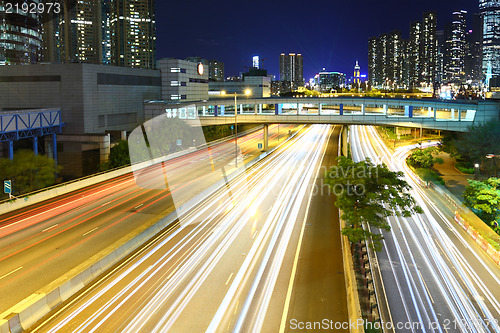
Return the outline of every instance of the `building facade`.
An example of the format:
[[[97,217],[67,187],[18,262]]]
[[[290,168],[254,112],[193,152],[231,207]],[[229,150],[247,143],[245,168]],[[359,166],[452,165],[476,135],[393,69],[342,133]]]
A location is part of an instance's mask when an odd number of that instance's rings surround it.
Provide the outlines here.
[[[344,73],[334,72],[328,72],[324,71],[326,72],[321,72],[315,75],[314,80],[315,91],[316,90],[322,93],[329,93],[337,91],[345,87],[346,85],[346,76]]]
[[[98,164],[105,160],[106,150],[109,155],[109,137],[107,133],[114,132],[131,131],[144,121],[144,101],[161,99],[161,83],[160,72],[156,70],[136,69],[80,63],[76,64],[40,64],[25,66],[0,66],[0,111],[16,109],[47,109],[56,108],[61,110],[61,118],[65,124],[61,135],[57,136],[59,164],[63,166],[62,176],[83,176],[97,171]]]
[[[220,61],[213,59],[209,61],[209,81],[218,82],[224,81],[225,76],[224,75],[224,63]]]
[[[162,99],[168,103],[180,101],[190,101],[207,100],[209,87],[208,82],[208,69],[204,63],[180,59],[166,58],[158,61],[158,66],[161,72],[162,84]]]
[[[13,64],[28,64],[40,61],[42,49],[42,36],[41,19],[40,15],[31,13],[18,12],[11,6],[14,2],[13,1],[0,3],[0,65]],[[37,5],[42,1],[36,0],[25,1],[28,5],[35,4]]]

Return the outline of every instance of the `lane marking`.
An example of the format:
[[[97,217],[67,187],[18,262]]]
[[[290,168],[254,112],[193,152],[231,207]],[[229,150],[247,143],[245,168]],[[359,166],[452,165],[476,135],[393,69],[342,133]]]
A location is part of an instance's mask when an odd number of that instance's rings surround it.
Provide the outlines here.
[[[137,209],[144,205],[144,203],[142,203],[134,207],[134,209]]]
[[[23,268],[22,266],[12,271],[11,272],[4,275],[0,277],[0,280],[18,271],[22,269]]]
[[[233,275],[233,274],[232,272],[225,283],[226,287],[227,286],[231,279]]]
[[[105,206],[112,202],[113,201],[109,201],[105,203],[99,206],[101,207]]]
[[[432,295],[429,290],[425,281],[423,278],[419,269],[417,269],[417,272],[420,277],[421,281],[422,281],[433,304],[435,304],[434,300],[433,299]]]
[[[82,236],[85,236],[97,230],[99,227],[97,227],[83,234]]]
[[[170,279],[175,273],[178,269],[179,268],[179,264],[168,276],[166,279],[169,280],[170,280]]]
[[[60,224],[56,224],[43,230],[41,231],[44,232],[45,232],[54,228],[58,226]]]
[[[305,231],[305,228],[309,213],[310,206],[312,201],[312,196],[313,192],[311,190],[305,212],[299,237],[292,267],[291,276],[289,282],[286,296],[284,305],[284,309],[281,320],[280,324],[279,333],[284,333],[286,327],[286,321],[288,317],[289,308],[291,302],[292,292],[295,280],[299,257],[301,251],[302,243]],[[326,153],[332,133],[335,131],[336,126],[333,126],[330,131],[323,149],[322,155],[319,161],[314,179],[314,182],[316,182]]]

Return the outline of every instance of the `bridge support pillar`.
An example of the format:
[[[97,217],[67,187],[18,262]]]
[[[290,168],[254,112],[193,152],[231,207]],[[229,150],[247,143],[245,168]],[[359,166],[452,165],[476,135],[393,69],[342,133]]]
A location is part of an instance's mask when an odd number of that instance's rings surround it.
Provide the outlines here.
[[[275,115],[283,114],[282,113],[282,104],[275,104]]]
[[[321,115],[322,113],[322,104],[320,103],[318,103],[318,115]]]
[[[206,106],[203,106],[202,113],[203,116],[207,115],[206,114]]]
[[[268,151],[268,124],[265,124],[263,129],[264,133],[263,138],[264,136],[263,151]]]
[[[52,153],[54,161],[55,161],[55,164],[57,167],[58,161],[57,142],[57,136],[56,134],[52,134]]]
[[[362,115],[365,115],[365,104],[361,104],[361,109]]]
[[[214,107],[214,117],[217,117],[218,115],[218,107],[216,104]]]
[[[461,121],[462,116],[461,118],[461,116],[462,110],[459,109],[458,112],[458,121]]]
[[[428,107],[428,117],[433,117],[432,108],[433,107]]]
[[[383,105],[383,114],[386,115],[388,114],[388,109],[387,105]]]
[[[38,154],[38,137],[34,136],[36,137],[33,137],[33,152],[36,157]]]
[[[11,161],[14,157],[14,152],[13,141],[11,140],[9,141],[8,142],[8,151],[9,159],[11,159]]]
[[[437,108],[434,108],[433,111],[433,117],[435,121],[437,118]]]
[[[224,116],[225,112],[225,105],[221,105],[220,108],[220,115],[223,116]]]
[[[451,120],[455,120],[455,109],[451,109]]]
[[[259,104],[259,114],[262,114],[262,104]]]
[[[344,105],[343,104],[339,104],[339,111],[340,115],[343,115],[344,113],[344,107],[343,109]]]

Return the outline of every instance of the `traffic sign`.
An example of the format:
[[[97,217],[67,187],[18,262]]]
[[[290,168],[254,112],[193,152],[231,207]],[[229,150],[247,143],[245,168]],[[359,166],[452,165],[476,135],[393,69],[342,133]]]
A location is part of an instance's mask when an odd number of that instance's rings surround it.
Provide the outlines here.
[[[4,183],[4,193],[9,194],[13,193],[12,192],[11,180],[5,180]]]
[[[262,149],[263,148],[263,144],[262,143],[258,143],[258,149]]]

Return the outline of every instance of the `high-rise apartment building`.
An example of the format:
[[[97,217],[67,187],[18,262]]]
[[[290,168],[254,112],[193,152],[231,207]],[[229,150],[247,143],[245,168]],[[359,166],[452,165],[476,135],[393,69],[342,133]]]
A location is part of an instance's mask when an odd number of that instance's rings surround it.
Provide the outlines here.
[[[104,64],[109,64],[117,66],[137,68],[156,68],[156,45],[154,7],[154,0],[61,0],[62,11],[58,14],[54,13],[45,15],[43,26],[43,62],[70,62]]]
[[[290,53],[287,55],[283,53],[280,56],[280,79],[283,83],[284,89],[286,91],[291,91],[304,84],[303,73],[303,58],[301,54]]]
[[[124,67],[141,68],[156,68],[156,33],[155,10],[155,0],[111,0],[110,7],[111,64]]]
[[[479,0],[479,6],[483,21],[483,37],[482,35],[483,43],[482,47],[483,49],[483,54],[482,67],[483,75],[500,75],[500,2],[497,0]]]
[[[387,85],[396,88],[401,86],[402,70],[402,47],[401,34],[399,31],[395,30],[388,35],[386,51],[387,58],[386,69]]]
[[[41,58],[42,44],[41,16],[36,13],[17,11],[12,7],[8,8],[3,1],[0,5],[0,64],[26,64],[38,62]],[[42,1],[36,0],[27,0],[28,8],[33,4],[38,4]],[[15,3],[11,1],[10,4]]]
[[[369,81],[372,87],[394,88],[392,89],[401,88],[432,87],[436,81],[438,60],[438,45],[436,33],[437,21],[435,12],[428,12],[423,15],[422,21],[416,21],[410,24],[410,35],[408,40],[402,39],[400,32],[396,30],[388,34],[383,34],[377,38],[370,38],[369,42],[368,61]]]
[[[376,68],[377,70],[377,62],[378,58],[377,49],[378,38],[374,37],[373,37],[369,39],[368,46],[368,81],[370,85],[370,86],[374,87],[379,85],[379,77],[378,79]]]
[[[417,21],[411,24],[410,31],[410,36],[407,50],[408,54],[409,70],[409,84],[410,88],[418,87],[421,80],[421,52],[420,52],[422,40],[422,23]]]
[[[420,83],[428,87],[432,87],[436,80],[437,52],[437,40],[436,36],[437,26],[437,22],[436,13],[432,12],[428,12],[424,14],[422,24],[422,31],[420,49]]]

